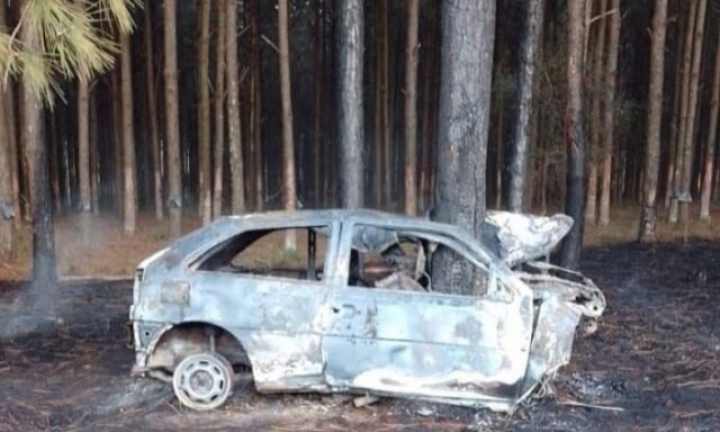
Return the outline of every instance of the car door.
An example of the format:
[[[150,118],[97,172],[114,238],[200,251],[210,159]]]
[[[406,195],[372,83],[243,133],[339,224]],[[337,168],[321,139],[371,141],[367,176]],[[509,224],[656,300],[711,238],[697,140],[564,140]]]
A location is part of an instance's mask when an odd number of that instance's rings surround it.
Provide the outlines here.
[[[219,323],[227,328],[241,341],[251,361],[256,388],[260,391],[299,390],[321,389],[325,387],[321,346],[322,323],[322,307],[329,297],[331,290],[325,278],[329,264],[327,257],[333,254],[335,224],[316,226],[327,235],[322,251],[321,280],[308,280],[309,275],[296,278],[287,275],[271,268],[277,260],[281,263],[297,258],[296,254],[303,254],[303,240],[298,239],[298,252],[284,256],[282,250],[273,250],[273,244],[259,245],[268,254],[254,258],[271,271],[253,273],[247,269],[248,265],[240,259],[239,271],[226,271],[227,266],[220,266],[220,270],[210,271],[206,269],[198,271],[190,295],[190,302],[202,306],[188,309],[195,311],[197,315],[186,315],[185,320]],[[238,253],[259,254],[249,248]]]
[[[331,385],[365,391],[443,399],[467,398],[485,402],[516,396],[526,369],[532,328],[532,293],[525,287],[514,286],[487,262],[485,267],[474,257],[469,257],[466,248],[457,247],[456,254],[487,273],[490,293],[484,297],[453,295],[436,292],[442,287],[435,287],[433,292],[404,291],[388,288],[351,286],[348,282],[334,290],[328,305],[323,343],[323,353],[326,363],[326,378]],[[343,232],[340,251],[350,261],[354,226]],[[460,245],[440,236],[433,238],[449,248]]]

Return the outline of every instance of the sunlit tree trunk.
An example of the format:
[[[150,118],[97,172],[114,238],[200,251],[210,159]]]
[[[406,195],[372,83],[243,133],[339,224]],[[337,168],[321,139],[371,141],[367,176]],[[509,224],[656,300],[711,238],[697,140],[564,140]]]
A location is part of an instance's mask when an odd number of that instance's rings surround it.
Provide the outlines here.
[[[583,84],[584,58],[583,53],[583,44],[585,37],[584,2],[571,0],[568,4],[568,19],[567,23],[568,45],[568,66],[567,70],[568,88],[566,119],[567,173],[566,175],[567,191],[565,206],[565,212],[574,219],[575,223],[563,242],[560,257],[562,265],[574,270],[579,264],[583,236],[584,220],[585,188],[585,150],[586,146],[585,107]]]
[[[690,102],[690,86],[693,52],[693,44],[696,22],[699,10],[698,5],[700,0],[689,0],[690,4],[690,10],[687,17],[687,21],[682,60],[682,86],[680,92],[680,113],[678,121],[679,125],[673,165],[674,166],[673,177],[673,196],[671,197],[670,206],[668,213],[668,220],[672,223],[677,223],[678,219],[679,204],[678,200],[682,191],[682,183],[683,163],[685,151],[685,142],[686,132],[688,125],[688,114]]]
[[[642,242],[655,242],[656,212],[656,202],[658,185],[662,112],[662,103],[664,76],[665,45],[667,22],[667,0],[655,0],[655,10],[652,25],[652,45],[650,59],[650,79],[648,101],[645,161],[645,171],[640,240]]]
[[[165,148],[167,152],[168,192],[168,203],[170,219],[170,235],[175,238],[181,234],[182,204],[182,181],[180,153],[179,124],[178,83],[176,21],[177,15],[176,0],[164,0],[163,10],[164,30],[164,76],[165,98],[165,119],[166,133]]]
[[[279,0],[278,7],[279,55],[282,111],[283,168],[283,205],[286,210],[293,211],[296,207],[296,179],[293,131],[293,118],[291,92],[289,48],[288,32],[289,28],[288,17],[288,0]],[[288,231],[285,238],[285,250],[295,250],[297,246],[294,232]]]
[[[242,138],[239,99],[238,53],[237,42],[237,15],[236,4],[235,0],[229,0],[226,4],[226,24],[226,69],[227,97],[228,143],[230,156],[231,192],[231,206],[233,214],[241,214],[245,212],[244,180],[244,171],[242,145]]]
[[[339,6],[338,40],[339,92],[339,117],[340,165],[342,174],[340,177],[342,206],[348,208],[358,208],[364,206],[364,150],[364,116],[362,100],[363,73],[363,29],[364,21],[363,0],[342,0]]]
[[[436,192],[435,207],[431,217],[436,220],[457,225],[465,229],[476,238],[480,240],[486,209],[486,185],[487,147],[491,99],[496,2],[490,0],[442,0],[442,20],[441,79]],[[467,263],[459,263],[451,256],[439,251],[433,255],[433,286],[440,291],[465,294],[482,292],[486,287],[476,284],[473,267]]]
[[[523,210],[524,195],[528,174],[528,153],[530,145],[530,122],[534,101],[534,91],[535,73],[539,56],[539,48],[541,44],[545,4],[545,0],[536,0],[525,3],[527,8],[521,48],[521,62],[518,109],[514,127],[514,132],[512,157],[510,165],[510,175],[508,187],[508,206],[511,211],[519,212]]]
[[[162,220],[164,216],[162,170],[163,162],[161,156],[160,145],[160,133],[158,121],[157,96],[155,90],[154,52],[152,24],[151,4],[146,4],[144,8],[144,40],[146,56],[145,62],[146,76],[146,80],[145,87],[147,91],[149,125],[150,129],[152,162],[153,168],[153,193],[155,214],[157,220]]]
[[[715,153],[718,119],[720,112],[720,31],[718,31],[717,36],[714,71],[710,116],[710,122],[708,130],[705,153],[705,161],[703,169],[702,187],[701,194],[700,219],[706,221],[710,221],[710,210],[713,175],[714,171]]]
[[[604,84],[605,108],[603,118],[603,136],[602,153],[603,151],[599,222],[603,227],[610,223],[610,206],[612,171],[612,163],[614,132],[615,95],[617,83],[617,70],[621,21],[620,0],[611,0],[610,33],[608,37],[608,50],[607,59],[605,63]]]
[[[7,260],[15,254],[15,249],[14,220],[17,216],[17,210],[13,201],[13,172],[11,168],[11,162],[10,139],[4,139],[0,141],[0,260]],[[10,131],[10,124],[8,120],[7,105],[4,100],[8,95],[5,85],[0,82],[0,136],[9,137]]]
[[[405,198],[405,214],[416,215],[418,206],[417,199],[417,104],[417,75],[419,50],[418,35],[420,0],[409,0],[407,5],[408,21],[406,51],[405,82],[405,170],[404,174]]]
[[[210,24],[211,0],[198,0],[199,18],[198,63],[198,179],[199,214],[204,225],[209,224],[212,218],[211,197],[211,159],[210,98],[209,90],[210,82],[209,74],[210,64]]]
[[[702,52],[707,4],[707,0],[699,0],[697,19],[695,26],[695,30],[693,56],[691,74],[688,113],[685,131],[684,144],[682,177],[680,198],[682,198],[681,203],[680,222],[685,226],[689,223],[689,210],[691,198],[691,184],[693,168],[693,157],[695,146],[695,128],[701,67]]]
[[[124,231],[129,234],[134,234],[136,222],[136,185],[135,181],[136,175],[134,137],[132,76],[131,49],[130,36],[129,32],[120,35],[121,45],[121,76],[122,98],[122,121],[124,184]]]
[[[226,22],[225,16],[226,4],[229,0],[219,0],[218,5],[218,15],[216,53],[216,66],[214,104],[214,118],[215,122],[213,174],[213,217],[216,218],[222,215],[223,205],[223,182],[224,160],[225,136],[225,80],[226,72],[225,68]]]

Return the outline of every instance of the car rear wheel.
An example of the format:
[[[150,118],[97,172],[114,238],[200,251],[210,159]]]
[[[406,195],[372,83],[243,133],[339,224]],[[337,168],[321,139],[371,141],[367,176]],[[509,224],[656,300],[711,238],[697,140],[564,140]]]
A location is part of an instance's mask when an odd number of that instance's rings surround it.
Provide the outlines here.
[[[203,352],[190,355],[183,359],[176,367],[173,374],[173,389],[176,396],[183,405],[196,410],[211,410],[219,407],[225,403],[232,393],[234,374],[232,366],[223,356],[213,352]]]

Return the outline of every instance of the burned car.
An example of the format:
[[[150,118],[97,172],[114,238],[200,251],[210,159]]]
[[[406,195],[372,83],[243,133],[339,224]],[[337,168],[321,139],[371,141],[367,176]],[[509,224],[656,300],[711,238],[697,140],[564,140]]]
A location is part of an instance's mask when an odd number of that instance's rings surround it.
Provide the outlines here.
[[[136,271],[130,321],[136,358],[133,373],[169,381],[182,405],[202,410],[220,407],[231,395],[236,376],[249,370],[258,392],[349,392],[363,395],[404,397],[504,411],[510,410],[569,361],[575,334],[581,319],[596,320],[606,307],[603,294],[587,277],[542,261],[573,224],[568,216],[541,217],[490,211],[481,243],[458,227],[422,219],[366,210],[319,210],[315,211],[280,212],[224,217],[179,239],[141,263]],[[454,265],[471,267],[478,282],[471,295],[451,294],[470,291],[451,286],[453,278],[441,278],[432,271],[433,256],[441,252]]]

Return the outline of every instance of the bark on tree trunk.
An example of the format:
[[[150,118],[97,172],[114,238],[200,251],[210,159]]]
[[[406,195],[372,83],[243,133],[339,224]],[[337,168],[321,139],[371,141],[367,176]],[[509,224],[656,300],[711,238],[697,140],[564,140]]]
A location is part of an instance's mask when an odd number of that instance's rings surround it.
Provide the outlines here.
[[[241,122],[239,103],[239,87],[237,41],[237,15],[236,4],[234,0],[229,0],[226,4],[226,71],[227,75],[226,79],[228,92],[227,101],[228,131],[228,141],[230,157],[231,189],[231,206],[233,214],[241,214],[245,212],[244,180],[244,167],[243,162]]]
[[[645,162],[645,170],[643,202],[640,228],[641,226],[640,241],[646,243],[655,242],[656,212],[656,201],[658,185],[662,112],[662,101],[664,78],[664,56],[667,22],[667,6],[668,0],[656,0],[652,26],[652,44],[650,60],[650,78],[648,102]]]
[[[320,208],[322,201],[322,174],[324,166],[322,157],[323,149],[323,133],[322,128],[323,124],[324,100],[324,90],[325,83],[323,80],[324,72],[324,0],[320,0],[314,15],[315,32],[314,37],[314,85],[315,91],[313,113],[313,190],[314,188],[313,201],[315,206]]]
[[[168,169],[168,203],[170,219],[170,234],[173,238],[181,235],[182,203],[182,179],[180,153],[179,123],[178,86],[177,41],[176,32],[177,0],[164,0],[163,10],[164,28],[164,65],[165,111],[166,134],[165,147],[167,151]]]
[[[691,91],[690,86],[693,51],[693,43],[695,32],[695,28],[699,10],[698,6],[700,0],[690,0],[690,10],[687,17],[687,21],[686,32],[684,42],[682,66],[683,73],[680,97],[680,107],[679,126],[675,151],[673,179],[673,195],[670,202],[670,208],[668,214],[668,221],[672,223],[677,223],[678,219],[679,203],[678,199],[682,192],[682,177],[684,168],[683,163],[686,143],[685,139],[688,126],[688,115]]]
[[[220,0],[218,3],[218,26],[216,50],[216,66],[215,85],[214,104],[215,122],[213,174],[214,174],[213,187],[213,217],[216,218],[222,215],[223,205],[223,182],[224,160],[225,134],[225,85],[226,67],[225,63],[226,41],[226,16],[224,12],[226,9],[226,3],[230,0]]]
[[[700,71],[707,4],[707,0],[699,0],[697,19],[695,26],[694,46],[691,76],[688,115],[685,132],[684,143],[683,164],[681,190],[680,196],[681,200],[680,222],[686,227],[689,222],[689,210],[691,198],[691,183],[693,168],[693,157],[695,146],[695,119],[697,110],[700,75]]]
[[[120,35],[121,45],[121,76],[122,98],[123,159],[124,175],[124,231],[128,234],[132,235],[135,231],[136,219],[136,188],[135,181],[136,175],[134,137],[133,106],[132,71],[130,33],[125,33]]]
[[[90,130],[89,137],[89,165],[90,185],[92,212],[96,215],[100,213],[99,186],[98,188],[99,176],[98,130],[97,95],[93,92],[90,97],[89,120],[89,126]]]
[[[162,220],[164,216],[163,195],[162,167],[163,163],[161,156],[160,145],[160,131],[158,123],[157,97],[155,88],[154,54],[153,39],[151,5],[147,4],[144,8],[144,39],[146,54],[146,83],[148,106],[148,113],[150,128],[152,161],[153,169],[154,205],[156,220]]]
[[[442,59],[437,169],[436,206],[431,216],[436,220],[457,225],[464,228],[479,240],[481,236],[486,209],[486,182],[487,146],[491,97],[495,24],[495,1],[459,0],[442,0]],[[482,292],[486,289],[475,277],[475,270],[468,262],[457,262],[451,255],[438,251],[433,256],[433,282],[439,291],[465,294]]]
[[[363,73],[363,52],[364,48],[363,29],[364,23],[363,4],[362,0],[342,0],[340,4],[338,29],[339,57],[338,61],[339,69],[338,79],[340,87],[339,92],[339,115],[340,165],[342,174],[340,177],[342,206],[346,208],[359,208],[364,206],[364,114],[362,101]]]
[[[14,230],[14,219],[17,218],[17,209],[13,201],[13,171],[11,167],[11,144],[9,139],[0,140],[0,260],[8,260],[14,256],[16,250]],[[10,124],[8,120],[7,104],[5,102],[5,98],[9,95],[4,84],[0,82],[0,136],[9,137],[10,133]],[[0,26],[4,24],[3,16],[0,16]],[[4,8],[3,4],[0,9]]]
[[[600,145],[605,136],[601,127],[603,108],[607,111],[609,107],[603,107],[601,89],[604,66],[605,42],[607,20],[604,14],[607,8],[607,0],[600,0],[600,8],[598,14],[599,22],[595,31],[595,40],[592,64],[592,72],[590,92],[586,95],[589,101],[591,112],[589,130],[590,139],[588,143],[588,174],[585,215],[585,223],[595,225],[597,220],[598,174],[598,155],[600,151]],[[592,0],[586,2],[586,16],[592,17]],[[592,28],[589,21],[586,21],[587,28],[586,33],[586,38],[590,38]]]
[[[408,20],[406,54],[405,87],[405,181],[405,214],[417,215],[417,94],[417,76],[419,47],[418,40],[419,14],[420,0],[408,0]]]
[[[715,61],[710,116],[710,122],[708,130],[708,135],[706,143],[705,156],[703,171],[701,194],[700,216],[700,220],[706,221],[710,221],[711,217],[710,210],[713,180],[718,119],[720,111],[720,49],[717,48]],[[720,31],[718,31],[717,38],[716,47],[720,47]]]
[[[77,103],[77,152],[78,156],[77,160],[78,174],[80,222],[82,234],[82,240],[84,244],[90,243],[89,228],[89,216],[92,210],[91,199],[90,162],[90,118],[90,89],[88,80],[84,78],[78,78]],[[79,0],[74,1],[80,8],[84,7],[83,3]]]
[[[48,294],[57,284],[56,260],[54,236],[52,198],[50,191],[42,104],[38,95],[34,93],[26,84],[22,89],[22,122],[21,140],[25,145],[31,158],[28,165],[30,175],[31,201],[33,232],[33,283],[35,287],[43,290],[38,298],[40,310],[49,310],[52,305],[48,302],[50,297],[41,294]],[[30,52],[39,52],[42,48],[38,35],[23,24],[20,31],[20,36],[26,49]]]
[[[563,242],[560,257],[562,265],[571,269],[576,269],[579,264],[583,236],[585,193],[585,161],[586,131],[584,119],[585,105],[583,90],[583,74],[584,66],[583,43],[585,39],[584,2],[574,1],[568,3],[568,21],[567,25],[568,37],[568,92],[566,120],[567,171],[566,175],[567,193],[565,207],[565,212],[574,219],[575,223]]]
[[[210,65],[210,34],[211,0],[198,0],[199,18],[198,63],[198,159],[199,164],[198,171],[199,214],[203,225],[209,224],[212,218],[211,197],[211,156],[210,103],[209,87],[210,83],[209,73]]]
[[[607,226],[610,222],[610,206],[612,171],[612,162],[614,133],[613,133],[615,105],[615,95],[617,79],[617,70],[621,21],[620,0],[612,0],[612,13],[610,17],[610,31],[608,43],[608,56],[605,71],[605,84],[604,88],[605,102],[605,108],[603,122],[603,150],[602,175],[599,222],[601,226]]]
[[[521,63],[519,97],[517,117],[514,128],[513,151],[510,168],[510,177],[508,187],[508,209],[517,212],[523,211],[524,195],[528,173],[528,153],[530,145],[530,121],[534,103],[534,78],[539,56],[539,49],[541,45],[545,4],[545,0],[536,0],[527,3],[527,7],[523,37],[521,44]]]
[[[288,0],[278,0],[278,19],[279,53],[282,117],[283,161],[283,181],[282,196],[284,209],[293,212],[296,208],[296,188],[295,155],[293,131],[293,119],[291,85],[288,32],[289,28],[288,9]],[[287,231],[285,239],[285,250],[296,250],[297,242],[293,231]]]
[[[255,149],[253,156],[252,163],[254,167],[255,205],[256,210],[260,212],[264,207],[263,166],[262,147],[262,103],[261,70],[260,45],[260,27],[259,20],[260,0],[253,0],[252,4],[251,26],[252,24],[252,83],[250,103],[251,107],[250,126],[251,130],[249,135]]]

